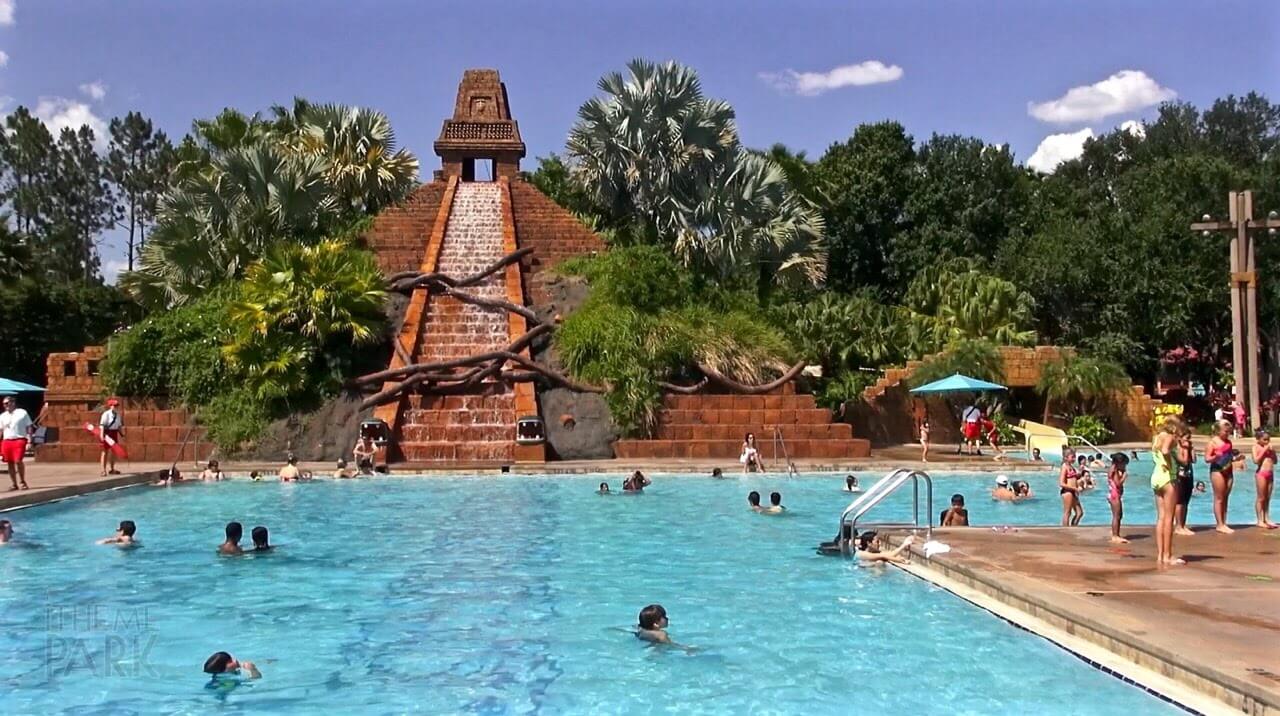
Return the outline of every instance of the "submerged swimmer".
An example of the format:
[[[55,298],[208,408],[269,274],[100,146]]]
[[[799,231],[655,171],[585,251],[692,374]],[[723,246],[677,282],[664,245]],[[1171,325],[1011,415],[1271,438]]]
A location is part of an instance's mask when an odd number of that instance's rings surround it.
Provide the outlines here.
[[[239,543],[242,538],[242,525],[238,522],[234,521],[227,524],[225,528],[225,541],[218,548],[218,554],[223,555],[242,555],[244,550],[240,547]]]
[[[764,514],[780,514],[786,511],[786,508],[781,505],[781,494],[775,491],[770,494],[770,506],[759,510]]]
[[[633,493],[642,493],[644,488],[652,484],[652,481],[644,475],[641,471],[637,470],[628,478],[623,482],[623,491]]]
[[[252,661],[238,661],[226,651],[219,651],[210,656],[206,661],[203,668],[204,673],[212,675],[216,678],[221,675],[232,674],[239,675],[249,679],[257,679],[261,677],[261,673]]]
[[[610,491],[609,486],[607,482],[601,482],[598,487],[597,494],[602,495],[607,495],[611,494]]]
[[[659,643],[668,644],[672,642],[665,628],[670,624],[664,607],[658,604],[651,604],[641,610],[638,617],[638,627],[635,634],[639,639],[653,643]]]
[[[269,544],[269,536],[268,529],[264,526],[255,526],[251,532],[251,538],[254,544],[253,551],[258,552],[270,551],[273,546]]]
[[[0,545],[7,544],[13,540],[13,531],[12,522],[6,519],[4,520],[0,520]]]
[[[762,508],[760,502],[761,498],[758,491],[751,491],[748,495],[747,500],[748,498],[749,509],[755,512],[761,512]]]
[[[105,545],[110,544],[122,546],[140,546],[140,543],[135,540],[136,526],[133,520],[124,520],[120,522],[116,533],[112,536],[98,540],[96,543],[100,545]]]
[[[858,493],[862,491],[859,485],[857,477],[849,473],[846,477],[844,491],[852,493]]]

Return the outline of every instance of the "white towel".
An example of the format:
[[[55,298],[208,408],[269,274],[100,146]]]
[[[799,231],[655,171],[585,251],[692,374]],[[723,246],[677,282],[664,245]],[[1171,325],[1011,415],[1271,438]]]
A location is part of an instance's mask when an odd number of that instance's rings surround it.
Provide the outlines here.
[[[922,548],[927,558],[931,558],[937,554],[942,554],[951,551],[951,547],[934,539],[923,544]]]

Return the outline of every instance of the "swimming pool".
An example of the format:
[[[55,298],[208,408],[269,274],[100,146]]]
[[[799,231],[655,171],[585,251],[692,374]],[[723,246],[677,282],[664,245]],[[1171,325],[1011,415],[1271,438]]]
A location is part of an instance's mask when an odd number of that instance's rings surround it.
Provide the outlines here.
[[[11,713],[206,713],[216,708],[256,713],[891,713],[1026,713],[1059,711],[1067,694],[1081,713],[1118,714],[1175,712],[1174,707],[1088,666],[1054,646],[903,572],[814,555],[814,544],[829,537],[850,496],[839,489],[843,476],[655,477],[643,496],[596,496],[598,476],[403,478],[282,485],[241,481],[166,489],[134,488],[10,512],[22,544],[0,549],[0,668],[4,707]],[[975,521],[1022,523],[1057,511],[1056,498],[1018,505],[989,505],[977,495],[993,476],[938,475],[937,496],[968,493]],[[200,666],[210,653],[222,649],[257,662],[265,677],[226,693],[206,689]],[[220,558],[213,554],[228,519],[269,526],[279,550],[264,557]],[[642,605],[664,603],[675,640],[698,647],[695,653],[647,647],[627,632]],[[92,545],[121,519],[135,519],[145,547],[131,551]],[[745,494],[780,489],[791,514],[768,518],[745,510]],[[1051,474],[1030,474],[1035,490],[1046,493]]]

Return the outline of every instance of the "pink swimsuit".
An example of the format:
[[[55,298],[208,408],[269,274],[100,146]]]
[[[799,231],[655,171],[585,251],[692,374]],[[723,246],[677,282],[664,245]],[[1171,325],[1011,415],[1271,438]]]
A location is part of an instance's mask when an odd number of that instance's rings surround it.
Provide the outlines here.
[[[1258,461],[1259,465],[1257,476],[1269,482],[1274,479],[1274,465],[1277,457],[1274,449],[1268,447],[1264,452]],[[1272,467],[1265,469],[1260,466],[1268,460],[1272,461]]]

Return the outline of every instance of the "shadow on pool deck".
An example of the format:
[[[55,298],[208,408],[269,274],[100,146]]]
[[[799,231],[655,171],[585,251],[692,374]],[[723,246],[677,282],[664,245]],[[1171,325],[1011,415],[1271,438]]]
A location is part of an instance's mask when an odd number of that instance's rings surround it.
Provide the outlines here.
[[[1108,540],[1110,527],[1026,528],[1003,532],[982,528],[935,529],[934,538],[951,546],[951,551],[926,560],[915,547],[913,561],[923,576],[941,575],[1094,643],[1248,714],[1280,714],[1280,541],[1280,531],[1238,526],[1236,534],[1224,535],[1203,527],[1192,537],[1175,537],[1175,554],[1187,560],[1186,565],[1157,570],[1154,560],[1154,540],[1150,526],[1124,528],[1129,545],[1112,545]]]

